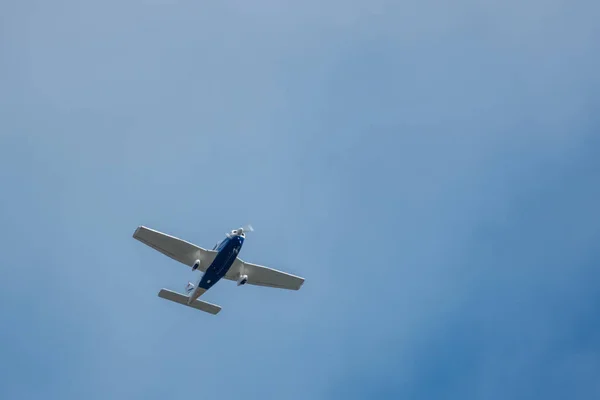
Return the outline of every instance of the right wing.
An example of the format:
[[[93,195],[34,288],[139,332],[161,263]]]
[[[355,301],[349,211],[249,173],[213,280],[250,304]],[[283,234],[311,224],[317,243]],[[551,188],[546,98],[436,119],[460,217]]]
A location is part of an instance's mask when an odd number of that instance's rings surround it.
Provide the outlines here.
[[[195,261],[199,259],[201,261],[199,269],[203,272],[210,266],[217,254],[216,251],[205,249],[183,240],[140,225],[134,232],[133,237],[139,241],[171,258],[190,267],[194,265]]]
[[[237,280],[240,275],[247,275],[248,277],[247,283],[253,285],[276,288],[291,290],[299,290],[306,279],[282,271],[251,263],[245,262],[237,257],[225,277],[226,279],[233,280]]]

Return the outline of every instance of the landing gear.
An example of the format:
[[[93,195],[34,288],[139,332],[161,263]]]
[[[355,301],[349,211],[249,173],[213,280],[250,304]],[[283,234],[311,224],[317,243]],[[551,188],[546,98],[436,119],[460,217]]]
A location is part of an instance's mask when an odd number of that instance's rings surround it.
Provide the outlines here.
[[[248,276],[246,275],[241,275],[237,282],[237,286],[239,286],[243,285],[247,282],[248,278]]]
[[[192,271],[193,271],[197,270],[200,266],[200,262],[201,263],[199,259],[197,260],[196,260],[192,267]]]

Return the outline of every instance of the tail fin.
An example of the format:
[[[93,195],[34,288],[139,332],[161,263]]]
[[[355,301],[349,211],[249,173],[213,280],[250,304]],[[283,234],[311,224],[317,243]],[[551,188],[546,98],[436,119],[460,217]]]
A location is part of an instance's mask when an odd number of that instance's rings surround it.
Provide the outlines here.
[[[185,288],[185,290],[188,295],[195,289],[195,285],[190,282],[189,281]]]

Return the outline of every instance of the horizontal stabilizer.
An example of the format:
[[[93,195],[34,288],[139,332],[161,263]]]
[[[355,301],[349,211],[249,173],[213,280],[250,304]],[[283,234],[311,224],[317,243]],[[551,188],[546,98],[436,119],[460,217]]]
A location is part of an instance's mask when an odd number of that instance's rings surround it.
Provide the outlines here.
[[[215,315],[221,311],[221,307],[217,305],[206,302],[200,300],[196,300],[189,305],[187,303],[188,297],[182,294],[165,289],[161,289],[158,296],[164,299],[168,300],[187,306]]]

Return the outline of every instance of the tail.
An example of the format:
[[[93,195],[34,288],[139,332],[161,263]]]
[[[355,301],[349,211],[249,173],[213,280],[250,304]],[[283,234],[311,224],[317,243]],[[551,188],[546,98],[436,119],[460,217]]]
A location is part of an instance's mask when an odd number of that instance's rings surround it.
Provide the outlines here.
[[[158,296],[164,299],[169,300],[176,303],[193,308],[215,315],[221,311],[221,307],[217,305],[210,303],[198,300],[196,300],[189,305],[187,304],[188,298],[187,296],[171,291],[167,289],[161,289]]]

